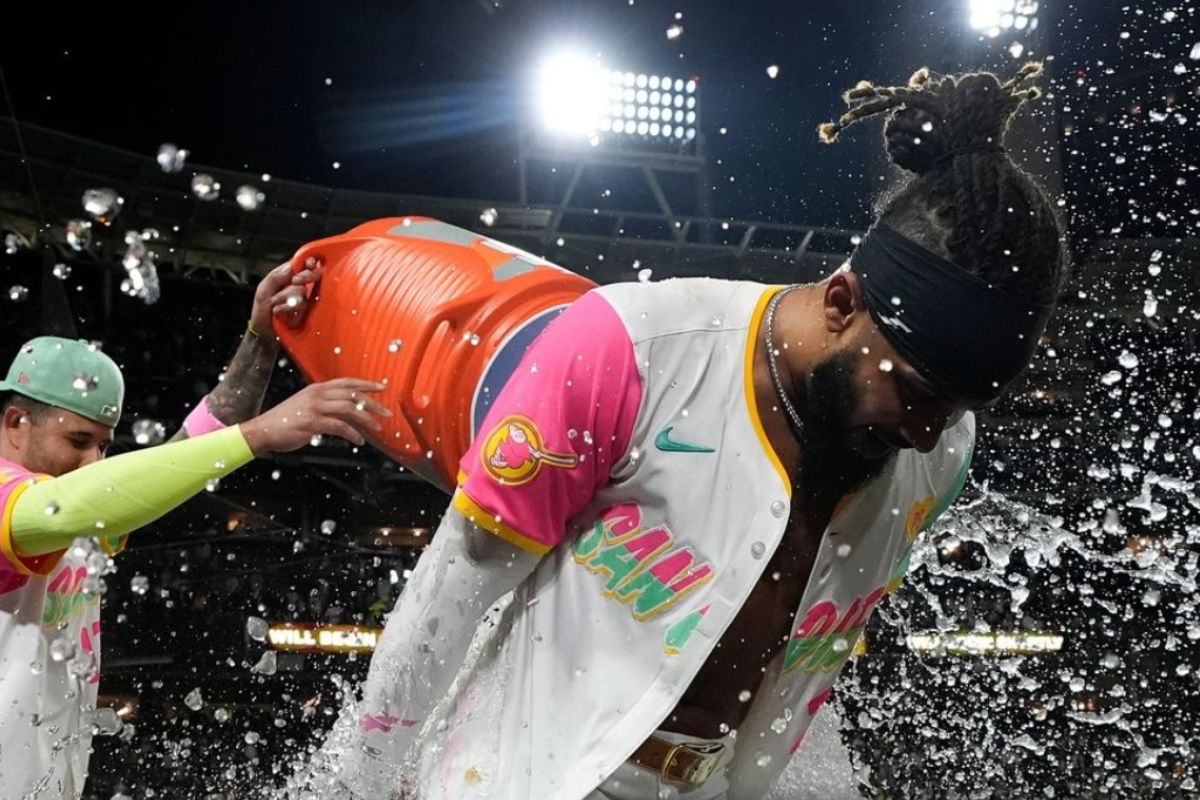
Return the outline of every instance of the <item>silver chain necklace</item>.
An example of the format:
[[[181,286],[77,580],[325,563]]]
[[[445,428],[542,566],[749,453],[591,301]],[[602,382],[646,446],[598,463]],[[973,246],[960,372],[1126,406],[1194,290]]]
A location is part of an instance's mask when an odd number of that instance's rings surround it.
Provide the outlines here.
[[[774,339],[774,324],[776,312],[783,297],[799,287],[798,283],[780,290],[769,302],[766,314],[765,325],[765,334],[769,369],[775,389],[789,419],[795,436],[802,441],[805,426],[797,410],[784,390],[778,367]]]

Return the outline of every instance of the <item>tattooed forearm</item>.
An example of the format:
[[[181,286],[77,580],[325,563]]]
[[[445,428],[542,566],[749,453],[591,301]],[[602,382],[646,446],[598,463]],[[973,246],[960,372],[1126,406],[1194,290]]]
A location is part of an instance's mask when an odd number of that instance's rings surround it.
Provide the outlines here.
[[[278,344],[272,340],[267,340],[247,331],[238,349],[225,372],[224,378],[212,392],[200,402],[207,402],[207,409],[217,420],[226,425],[238,424],[259,414],[267,386],[270,380],[278,350]],[[172,442],[190,438],[186,427],[182,427],[167,441]]]
[[[247,331],[234,357],[227,368],[224,379],[208,396],[209,411],[222,423],[230,425],[245,421],[257,415],[260,411],[267,386],[270,380],[278,349],[277,343],[272,339],[266,339]]]
[[[267,272],[255,290],[248,329],[220,384],[206,397],[206,407],[196,409],[184,428],[175,435],[175,439],[187,438],[187,426],[197,431],[212,429],[213,420],[227,426],[247,421],[260,412],[266,389],[270,380],[279,345],[272,334],[275,320],[290,327],[298,326],[306,315],[311,288],[320,278],[320,268],[306,268],[296,273],[288,261]]]

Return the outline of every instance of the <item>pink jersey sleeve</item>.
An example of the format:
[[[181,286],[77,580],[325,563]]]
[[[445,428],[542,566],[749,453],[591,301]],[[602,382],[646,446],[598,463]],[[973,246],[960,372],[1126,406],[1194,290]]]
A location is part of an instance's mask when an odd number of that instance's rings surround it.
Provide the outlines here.
[[[625,326],[608,302],[593,291],[573,303],[535,340],[496,399],[466,456],[460,462],[459,486],[453,505],[478,525],[532,552],[545,553],[564,540],[568,521],[580,512],[606,482],[615,463],[627,452],[643,392],[634,349]]]
[[[0,595],[21,588],[31,575],[46,575],[55,567],[64,550],[32,557],[16,554],[11,535],[11,523],[12,511],[20,494],[35,480],[48,480],[48,476],[38,475],[11,461],[0,459]]]

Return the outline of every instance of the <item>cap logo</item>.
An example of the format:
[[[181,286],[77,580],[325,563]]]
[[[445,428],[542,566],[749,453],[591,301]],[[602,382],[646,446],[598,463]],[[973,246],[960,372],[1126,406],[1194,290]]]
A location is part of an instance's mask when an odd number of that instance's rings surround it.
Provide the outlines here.
[[[26,372],[21,371],[18,376],[17,383],[23,385],[30,383],[30,378]]]
[[[100,413],[103,416],[107,418],[115,418],[118,414],[116,407],[107,404],[102,406]]]

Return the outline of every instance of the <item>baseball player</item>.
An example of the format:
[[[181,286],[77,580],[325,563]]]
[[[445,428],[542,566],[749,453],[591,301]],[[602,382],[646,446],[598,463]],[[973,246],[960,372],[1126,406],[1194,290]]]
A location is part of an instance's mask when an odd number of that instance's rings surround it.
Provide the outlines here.
[[[901,582],[915,537],[955,500],[966,479],[975,437],[974,410],[999,398],[1029,364],[1062,287],[1066,264],[1052,202],[1002,149],[1008,119],[1035,91],[1022,87],[1040,68],[1029,64],[1008,82],[986,72],[940,77],[922,69],[903,87],[877,87],[864,81],[846,94],[849,112],[820,131],[827,141],[857,120],[885,112],[887,153],[907,176],[880,204],[874,224],[844,268],[822,283],[785,287],[704,279],[609,285],[579,298],[538,336],[496,399],[465,457],[450,507],[387,623],[359,704],[343,715],[322,752],[312,787],[328,796],[596,800],[679,797],[695,800],[761,798],[798,748],[878,602]]]
[[[290,269],[274,272],[260,283],[250,329],[221,386],[200,404],[172,443],[103,460],[123,408],[124,380],[116,364],[92,344],[54,337],[37,337],[21,347],[0,386],[0,734],[0,796],[7,798],[78,798],[84,787],[95,715],[100,663],[100,578],[110,557],[125,547],[127,534],[163,515],[205,487],[259,455],[298,449],[318,434],[338,435],[362,445],[364,432],[378,429],[377,416],[389,414],[369,397],[383,387],[371,382],[342,379],[309,386],[267,413],[254,417],[275,357],[273,343],[260,337],[254,323],[267,331],[275,308],[290,321],[304,309],[289,301],[312,276],[291,277]]]

